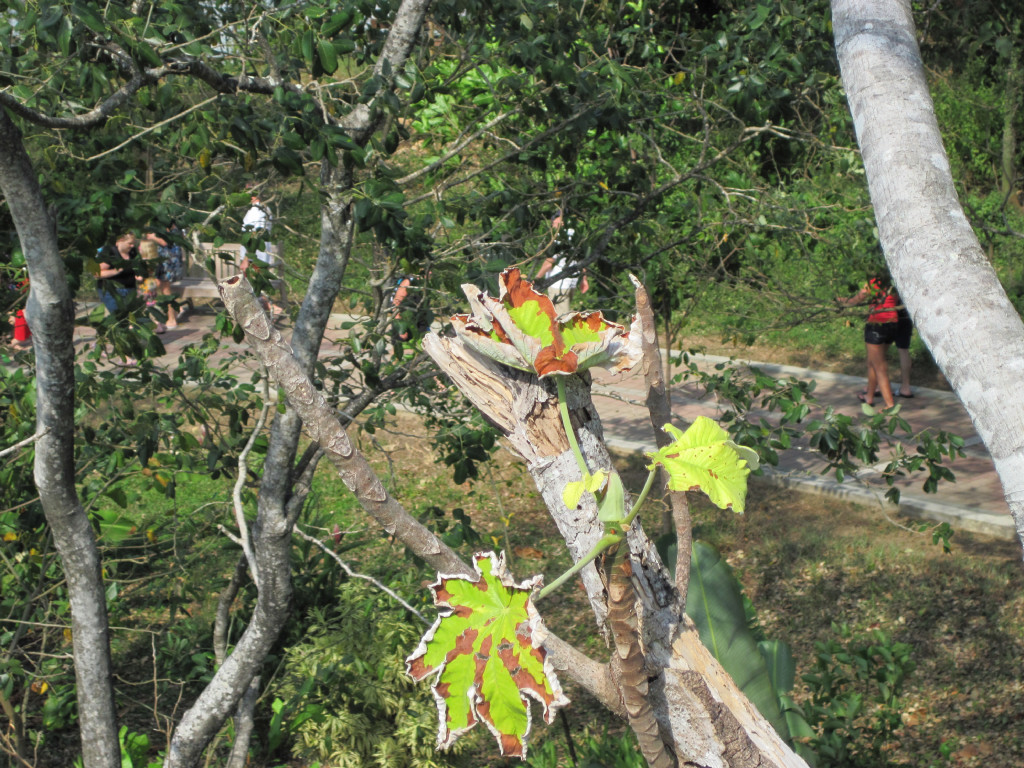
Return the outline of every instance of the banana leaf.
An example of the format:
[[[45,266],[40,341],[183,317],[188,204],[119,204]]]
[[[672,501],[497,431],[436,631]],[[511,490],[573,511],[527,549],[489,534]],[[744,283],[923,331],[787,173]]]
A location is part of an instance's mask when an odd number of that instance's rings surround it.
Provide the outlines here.
[[[790,732],[779,703],[779,697],[765,658],[748,626],[740,586],[730,567],[713,548],[699,541],[694,541],[686,608],[687,613],[696,624],[701,640],[763,716],[768,720],[783,739],[790,741]],[[788,679],[791,688],[795,670],[787,668],[780,655],[773,662],[780,683]],[[792,668],[791,654],[789,660]]]

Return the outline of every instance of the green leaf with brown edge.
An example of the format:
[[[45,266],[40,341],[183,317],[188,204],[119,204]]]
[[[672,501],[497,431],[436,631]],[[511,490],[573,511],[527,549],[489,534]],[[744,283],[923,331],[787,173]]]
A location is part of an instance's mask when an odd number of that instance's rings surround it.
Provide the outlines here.
[[[502,755],[525,758],[532,717],[527,698],[532,698],[542,704],[544,721],[551,724],[558,708],[567,704],[542,642],[547,630],[529,598],[542,579],[539,575],[517,585],[505,565],[504,554],[475,553],[474,564],[479,578],[440,575],[430,587],[441,614],[406,661],[407,672],[418,682],[434,674],[432,688],[439,714],[438,748],[449,748],[458,737],[480,721],[495,735]]]
[[[732,507],[736,512],[743,512],[747,488],[747,477],[750,471],[746,462],[735,449],[728,433],[712,420],[700,415],[684,433],[670,424],[664,425],[663,429],[675,438],[674,442],[656,452],[646,454],[652,461],[648,468],[661,464],[670,475],[669,489],[679,491],[701,490],[720,508]]]
[[[472,310],[470,315],[456,315],[451,318],[456,333],[466,344],[487,357],[521,370],[532,371],[541,377],[578,373],[593,367],[606,367],[618,372],[630,370],[641,359],[640,328],[635,320],[628,334],[624,326],[606,320],[600,311],[571,313],[559,319],[549,298],[534,289],[531,282],[523,278],[518,268],[510,268],[501,273],[499,280],[501,291],[499,299],[491,298],[471,285],[463,286]]]

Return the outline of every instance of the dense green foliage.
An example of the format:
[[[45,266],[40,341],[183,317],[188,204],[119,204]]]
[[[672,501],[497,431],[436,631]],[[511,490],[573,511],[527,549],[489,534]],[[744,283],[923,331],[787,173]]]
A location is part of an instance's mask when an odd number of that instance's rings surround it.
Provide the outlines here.
[[[268,732],[268,749],[272,752],[283,743],[284,729],[295,740],[292,754],[298,758],[319,760],[339,768],[359,768],[363,766],[429,768],[462,764],[460,745],[445,754],[435,748],[437,707],[428,688],[416,685],[405,673],[404,658],[417,641],[419,629],[410,615],[376,589],[362,582],[350,581],[339,586],[332,605],[313,608],[307,619],[310,631],[286,652],[282,676],[272,689],[283,717],[272,717]]]

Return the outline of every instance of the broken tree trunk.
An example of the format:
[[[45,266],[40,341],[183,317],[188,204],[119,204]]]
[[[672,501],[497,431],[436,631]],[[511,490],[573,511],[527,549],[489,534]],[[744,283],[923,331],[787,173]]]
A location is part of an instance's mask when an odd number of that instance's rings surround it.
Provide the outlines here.
[[[611,665],[624,710],[639,692],[649,702],[667,757],[657,757],[659,766],[674,755],[679,764],[720,768],[751,766],[806,766],[750,703],[699,640],[695,627],[683,611],[683,602],[650,541],[636,523],[627,533],[628,555],[625,568],[632,582],[635,599],[631,615],[621,617],[635,626],[635,647],[642,654],[646,680],[623,674],[619,663]],[[603,532],[593,495],[586,493],[574,510],[566,507],[561,494],[567,482],[582,479],[562,426],[554,383],[485,358],[464,345],[460,339],[428,334],[423,347],[463,393],[506,438],[512,449],[523,459],[575,561],[580,559],[598,542]],[[565,388],[571,419],[582,452],[592,470],[614,471],[590,392],[590,377],[585,374],[566,377]],[[608,639],[611,631],[606,588],[592,563],[579,572],[599,627]],[[637,736],[647,740],[650,730]]]

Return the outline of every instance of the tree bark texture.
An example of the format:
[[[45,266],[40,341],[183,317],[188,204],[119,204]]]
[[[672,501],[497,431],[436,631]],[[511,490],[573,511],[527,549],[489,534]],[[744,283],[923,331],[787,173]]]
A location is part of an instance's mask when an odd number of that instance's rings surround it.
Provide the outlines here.
[[[30,286],[26,316],[32,331],[36,360],[36,432],[41,435],[35,446],[34,476],[44,513],[62,562],[70,601],[79,722],[85,768],[117,768],[121,765],[113,691],[106,600],[99,555],[93,529],[77,495],[75,484],[74,439],[74,385],[73,305],[60,255],[55,229],[19,131],[4,110],[0,109],[0,184],[19,236],[29,270]]]
[[[843,81],[861,150],[882,245],[896,286],[932,356],[963,403],[995,463],[1019,536],[1024,542],[1024,325],[1003,289],[958,201],[920,58],[909,0],[832,0],[833,26]]]
[[[664,744],[672,750],[680,764],[718,768],[752,766],[805,766],[804,761],[792,752],[748,701],[700,642],[696,629],[683,612],[682,601],[655,550],[639,525],[632,525],[627,535],[628,555],[622,558],[635,596],[632,606],[617,605],[615,618],[635,623],[634,640],[616,635],[617,653],[628,658],[630,669],[624,672],[622,663],[612,663],[612,677],[619,689],[620,710],[640,714],[636,693],[648,701]],[[596,545],[603,532],[593,496],[585,493],[576,509],[567,509],[561,496],[566,483],[581,478],[561,422],[554,384],[502,365],[473,352],[458,339],[428,333],[423,346],[467,398],[504,434],[514,452],[522,457],[575,561]],[[614,471],[602,434],[600,421],[590,397],[589,377],[567,376],[565,387],[572,422],[589,469]],[[608,594],[599,574],[588,565],[580,573],[599,627],[605,631],[609,624]],[[639,653],[646,675],[641,679],[631,671]]]

